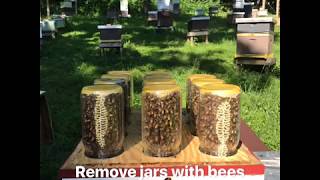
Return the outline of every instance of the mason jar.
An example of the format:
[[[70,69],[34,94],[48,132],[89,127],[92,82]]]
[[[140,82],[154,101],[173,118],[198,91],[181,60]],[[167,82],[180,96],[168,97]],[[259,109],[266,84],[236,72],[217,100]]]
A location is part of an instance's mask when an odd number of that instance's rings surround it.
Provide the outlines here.
[[[157,78],[150,78],[143,81],[143,86],[152,85],[167,85],[165,84],[172,85],[176,85],[176,81],[173,79]]]
[[[204,78],[209,79],[207,78],[215,79],[216,77],[216,76],[208,74],[193,74],[189,76],[188,76],[187,80],[186,89],[186,95],[187,93],[186,102],[186,110],[189,114],[190,110],[190,88],[192,80],[198,78]]]
[[[128,97],[129,91],[128,85],[124,79],[95,79],[94,81],[94,85],[118,85],[122,87],[124,96],[123,100],[125,101],[123,102],[124,108],[124,113],[125,131],[126,136],[127,134],[127,127],[129,124],[130,109],[130,105],[128,101],[128,100],[129,99],[124,97]]]
[[[130,75],[124,74],[104,74],[99,78],[104,79],[112,79],[114,80],[121,79],[125,80],[128,85],[128,92],[131,92],[131,88],[132,84],[130,77]],[[128,93],[127,100],[127,102],[131,102],[133,98],[133,96],[131,96],[131,93]],[[129,105],[129,113],[131,113],[131,108]],[[128,123],[130,124],[130,118]]]
[[[201,78],[195,78],[197,79],[193,79],[193,80],[190,87],[190,111],[188,115],[191,126],[191,133],[194,135],[196,135],[196,125],[198,121],[199,117],[199,113],[200,97],[200,88],[205,85],[209,84],[211,85],[220,84],[224,83],[224,81],[220,79],[216,79],[208,78],[209,79]]]
[[[123,91],[120,85],[94,85],[83,87],[81,94],[81,106],[82,128],[82,141],[84,145],[85,149],[85,156],[92,158],[108,158],[116,156],[123,152],[123,145],[125,132],[124,127]]]
[[[142,97],[142,139],[144,150],[147,154],[152,156],[163,157],[172,156],[180,152],[181,139],[182,127],[182,109],[181,90],[179,86],[175,85],[148,85],[143,88]]]
[[[228,84],[219,84],[213,85],[205,85],[200,88],[200,116],[199,123],[197,123],[197,134],[199,138],[200,144],[199,148],[201,152],[211,155],[222,157],[231,156],[237,153],[238,148],[240,139],[240,97],[241,91],[239,86]]]
[[[134,103],[133,100],[134,102],[134,83],[133,76],[131,71],[108,71],[108,74],[115,75],[120,75],[124,74],[129,76],[130,80],[130,96],[132,97],[131,99],[130,106],[132,107]]]

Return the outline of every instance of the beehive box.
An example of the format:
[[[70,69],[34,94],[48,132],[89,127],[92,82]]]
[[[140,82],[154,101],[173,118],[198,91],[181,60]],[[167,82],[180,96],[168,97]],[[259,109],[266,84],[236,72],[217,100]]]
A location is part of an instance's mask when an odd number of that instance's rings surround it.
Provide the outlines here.
[[[45,31],[46,33],[51,32],[55,32],[56,30],[55,21],[53,20],[45,20],[43,21],[42,22],[42,30],[43,34]]]
[[[157,21],[158,18],[157,17],[158,12],[156,11],[148,11],[148,19],[146,20],[151,21]]]
[[[261,17],[259,18],[240,18],[236,19],[237,29],[237,33],[273,33],[274,31],[274,24],[275,22],[273,18],[271,17],[265,18],[261,18]]]
[[[209,16],[202,16],[198,17],[192,17],[190,21],[188,23],[188,30],[189,32],[193,31],[191,32],[198,31],[208,31],[209,26],[209,22],[210,18]]]
[[[243,18],[245,13],[246,12],[234,12],[236,11],[232,12],[232,13],[228,15],[228,19],[229,23],[234,24],[236,23],[236,19],[239,18]]]
[[[97,28],[100,32],[100,39],[102,43],[105,42],[112,41],[116,41],[114,40],[120,41],[121,39],[122,30],[122,26],[120,25],[98,25]]]
[[[54,16],[56,17],[53,17],[53,19],[55,22],[55,26],[57,29],[62,28],[66,27],[65,26],[65,19],[62,18],[58,16]]]
[[[249,18],[252,17],[252,11],[254,3],[252,2],[245,2],[244,5],[244,9],[245,15],[244,16],[245,18]]]
[[[264,59],[272,58],[273,56],[273,51],[272,47],[274,39],[274,37],[272,33],[238,33],[237,36],[237,41],[236,58],[243,57],[266,58]]]
[[[157,14],[158,18],[157,25],[159,27],[171,27],[173,24],[173,18],[171,12],[166,10],[162,10],[164,11],[158,11],[158,16]]]
[[[212,16],[218,14],[218,12],[219,10],[217,6],[211,6],[209,9],[209,15]]]

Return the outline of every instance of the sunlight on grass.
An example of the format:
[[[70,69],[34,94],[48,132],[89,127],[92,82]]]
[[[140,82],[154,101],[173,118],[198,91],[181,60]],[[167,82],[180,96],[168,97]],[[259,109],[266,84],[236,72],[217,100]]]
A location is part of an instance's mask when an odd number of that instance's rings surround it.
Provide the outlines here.
[[[77,72],[84,76],[89,75],[95,74],[97,69],[96,68],[95,66],[87,64],[88,63],[82,62],[84,63],[80,63],[82,64],[76,68],[76,72]]]
[[[64,37],[77,37],[82,35],[86,35],[88,33],[84,31],[71,31],[73,32],[68,32],[61,35]]]

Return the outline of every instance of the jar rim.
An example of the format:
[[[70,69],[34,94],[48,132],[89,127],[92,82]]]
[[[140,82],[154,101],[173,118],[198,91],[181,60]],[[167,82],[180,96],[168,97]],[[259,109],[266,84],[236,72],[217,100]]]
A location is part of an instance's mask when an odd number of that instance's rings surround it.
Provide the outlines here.
[[[235,95],[237,95],[241,93],[241,88],[239,86],[231,84],[208,84],[201,87],[200,88],[200,93],[202,94],[206,93],[210,93],[210,94],[219,96],[228,97]]]
[[[118,85],[114,84],[108,84],[106,85],[96,85],[86,86],[82,88],[81,94],[85,94],[89,95],[94,94],[102,94],[106,95],[114,93],[123,93],[122,87]]]

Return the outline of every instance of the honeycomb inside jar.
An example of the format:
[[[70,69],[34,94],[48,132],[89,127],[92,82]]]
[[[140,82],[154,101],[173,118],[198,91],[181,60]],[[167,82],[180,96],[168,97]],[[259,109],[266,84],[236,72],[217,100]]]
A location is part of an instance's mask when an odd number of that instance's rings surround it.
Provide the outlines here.
[[[81,97],[81,106],[82,128],[82,141],[84,145],[85,149],[85,155],[91,158],[108,158],[113,157],[123,152],[124,132],[124,117],[123,92],[122,88],[118,85],[96,85],[92,86],[87,86],[82,89],[80,99]]]
[[[238,86],[227,84],[221,84],[213,86],[211,85],[206,85],[200,88],[200,114],[199,123],[197,123],[197,134],[199,138],[200,144],[199,148],[201,152],[211,155],[222,157],[230,156],[236,154],[238,148],[240,137],[240,89]]]

